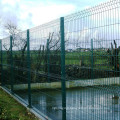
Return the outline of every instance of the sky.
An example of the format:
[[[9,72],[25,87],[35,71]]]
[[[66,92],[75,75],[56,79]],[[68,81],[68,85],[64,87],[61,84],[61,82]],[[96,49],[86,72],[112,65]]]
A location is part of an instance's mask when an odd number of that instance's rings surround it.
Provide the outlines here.
[[[78,11],[83,10],[87,8],[92,7],[92,6],[100,4],[101,2],[105,2],[108,0],[0,0],[0,17],[1,17],[3,22],[7,22],[5,21],[10,20],[12,21],[20,27],[20,29],[25,30],[32,27],[40,25],[55,19]]]
[[[84,10],[88,8],[93,7],[102,3],[109,1],[110,0],[0,0],[0,39],[1,39],[7,36],[3,30],[2,26],[9,20],[13,22],[22,30],[30,29],[30,28],[49,22],[53,20],[70,14],[75,13],[79,11]],[[74,33],[76,34],[70,34],[74,36],[74,39],[78,40],[79,37],[79,41],[83,40],[89,37],[92,38],[90,37],[97,39],[98,37],[98,36],[102,38],[104,36],[108,37],[108,32],[107,35],[103,35],[103,31],[106,32],[102,29],[93,30],[95,31],[85,30],[87,29],[91,26],[92,27],[96,27],[99,22],[99,25],[106,25],[105,21],[109,22],[107,21],[111,22],[107,24],[109,24],[116,21],[115,20],[114,17],[116,18],[120,12],[120,8],[118,13],[117,10],[113,10],[106,12],[100,14],[102,15],[97,15],[90,16],[88,17],[89,21],[91,21],[90,25],[86,24],[84,20],[84,28],[80,28],[83,30],[79,32]],[[116,30],[113,31],[120,31],[116,28],[119,28],[118,24],[117,27],[112,28],[109,27],[110,30],[115,28]],[[81,24],[83,22],[82,20]],[[68,30],[70,33],[69,29]],[[101,33],[101,37],[100,35]],[[76,35],[76,39],[75,37]]]

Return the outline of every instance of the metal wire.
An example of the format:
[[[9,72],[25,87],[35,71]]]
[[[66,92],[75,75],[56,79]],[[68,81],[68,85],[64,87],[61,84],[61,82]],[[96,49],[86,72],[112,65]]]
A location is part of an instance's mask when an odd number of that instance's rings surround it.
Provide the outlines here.
[[[64,26],[62,26],[65,29],[64,36],[61,35],[61,20],[59,19],[50,22],[30,29],[30,30],[21,32],[13,36],[12,37],[12,43],[9,37],[2,39],[1,60],[1,69],[3,80],[3,85],[19,96],[26,101],[28,105],[30,104],[49,117],[54,120],[81,120],[120,120],[120,51],[120,14],[120,0],[112,0],[110,1],[91,8],[78,12],[72,14],[64,17]],[[65,78],[62,78],[63,71],[61,70],[65,68]],[[66,93],[65,91],[63,82],[61,82],[65,80],[66,84],[65,88],[67,88]],[[66,103],[66,115],[63,108],[63,107]],[[65,38],[64,44],[62,44],[61,39]],[[65,57],[65,66],[63,64],[63,59],[61,59]],[[63,49],[65,43],[65,55]],[[64,96],[65,98],[63,102]]]

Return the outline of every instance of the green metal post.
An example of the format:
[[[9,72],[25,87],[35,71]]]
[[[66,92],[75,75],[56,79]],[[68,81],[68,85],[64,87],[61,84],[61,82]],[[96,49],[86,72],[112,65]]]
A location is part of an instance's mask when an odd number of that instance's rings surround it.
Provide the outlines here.
[[[10,51],[11,55],[10,53],[11,63],[11,93],[13,94],[14,93],[13,88],[13,81],[14,77],[12,76],[14,76],[13,65],[13,56],[12,45],[12,41],[13,39],[11,35],[10,38]]]
[[[62,120],[66,120],[66,90],[65,75],[65,47],[64,32],[64,17],[61,17],[60,20],[60,27],[61,41],[61,80],[62,94]]]
[[[50,82],[50,56],[49,43],[49,39],[47,39],[47,61],[48,73],[48,82]]]
[[[91,39],[91,79],[93,79],[93,73],[94,61],[93,56],[94,58],[93,53],[93,39]]]
[[[30,54],[30,44],[29,40],[30,42],[29,37],[29,30],[27,30],[27,63],[28,77],[28,107],[31,108],[32,107],[31,102],[31,67]]]
[[[0,40],[0,46],[1,58],[1,86],[3,86],[3,63],[2,60],[3,62],[2,55],[2,40]]]
[[[28,76],[28,107],[31,108],[32,107],[31,102],[31,67],[30,54],[30,39],[28,38],[30,38],[29,34],[29,30],[27,30],[27,62]]]

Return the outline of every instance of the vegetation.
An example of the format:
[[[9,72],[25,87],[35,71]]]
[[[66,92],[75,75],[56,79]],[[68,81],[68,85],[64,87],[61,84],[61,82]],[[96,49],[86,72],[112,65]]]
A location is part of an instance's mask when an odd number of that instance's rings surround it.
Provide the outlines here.
[[[104,48],[93,48],[92,52],[90,48],[82,49],[71,50],[65,51],[65,63],[66,75],[66,79],[91,79],[93,75],[93,78],[99,78],[119,76],[119,63],[120,59],[119,54],[119,49],[114,39],[114,45],[115,47],[113,49],[113,45],[111,42],[111,47],[110,49]],[[30,51],[31,63],[31,82],[47,82],[52,81],[61,80],[61,51],[60,38],[60,34],[54,36],[54,32],[49,34],[49,37],[47,43],[43,45],[42,43],[38,45]],[[13,55],[14,75],[14,84],[25,83],[27,83],[28,72],[27,65],[28,64],[27,57],[27,41],[25,36],[20,34],[14,35],[13,33],[13,47],[12,45],[13,51]],[[4,66],[3,65],[5,75],[4,78],[7,76],[6,80],[4,80],[5,84],[10,84],[10,74],[11,68],[9,65],[11,59],[10,57],[11,53],[10,50],[10,46],[6,44],[6,41],[3,45],[5,51],[3,51],[3,64],[8,64]]]
[[[118,58],[117,62],[119,62],[120,60],[119,53],[116,58],[114,56],[116,55],[109,54],[111,53],[106,50],[95,50],[93,51],[93,55],[92,57],[91,51],[84,51],[80,52],[75,51],[69,52],[66,51],[65,59],[66,69],[66,79],[73,79],[71,80],[78,79],[91,79],[92,72],[93,72],[94,76],[92,77],[97,78],[104,78],[109,76],[110,77],[118,76],[119,75],[115,75],[116,68],[115,67],[116,62],[114,59]],[[61,54],[59,50],[58,51],[54,50],[50,50],[48,54],[47,48],[43,47],[45,46],[40,46],[40,49],[38,50],[32,50],[31,53],[31,69],[32,67],[31,78],[32,82],[48,82],[48,63],[49,65],[49,72],[52,76],[51,75],[50,81],[54,81],[58,79],[59,81],[59,76],[55,76],[55,75],[59,75],[61,70],[60,68],[61,66],[61,59],[60,54]],[[24,69],[18,69],[21,68],[25,68],[27,67],[26,60],[27,62],[26,50],[24,54],[24,59],[19,59],[23,57],[21,51],[18,52],[16,51],[13,52],[14,60],[14,64],[16,68],[16,69],[14,72],[15,79],[14,83],[27,83],[27,71]],[[4,66],[4,71],[7,75],[8,76],[10,76],[10,70],[7,70],[11,68],[8,66]],[[10,84],[10,79],[9,81],[10,77],[9,77],[5,80],[8,81],[5,83]],[[49,54],[49,64],[48,61],[48,56]],[[93,70],[92,71],[92,66],[93,66]],[[93,58],[93,62],[92,64],[92,60]],[[5,53],[4,56],[6,56]],[[5,58],[4,58],[5,60],[7,59]]]
[[[0,90],[0,120],[38,120],[38,118],[37,118],[32,114],[24,107],[21,105],[15,100],[11,97],[5,92],[1,89]]]

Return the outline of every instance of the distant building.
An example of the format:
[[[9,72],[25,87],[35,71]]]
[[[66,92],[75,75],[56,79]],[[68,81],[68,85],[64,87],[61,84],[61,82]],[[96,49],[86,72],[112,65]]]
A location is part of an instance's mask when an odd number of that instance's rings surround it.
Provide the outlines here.
[[[77,48],[76,51],[81,52],[87,51],[86,52],[91,50],[88,48]]]
[[[73,52],[73,50],[71,49],[66,50],[69,52]]]

